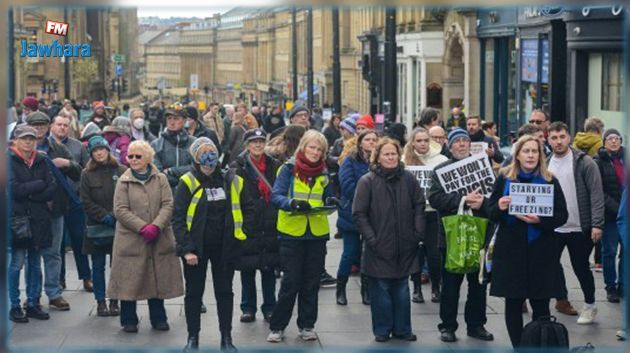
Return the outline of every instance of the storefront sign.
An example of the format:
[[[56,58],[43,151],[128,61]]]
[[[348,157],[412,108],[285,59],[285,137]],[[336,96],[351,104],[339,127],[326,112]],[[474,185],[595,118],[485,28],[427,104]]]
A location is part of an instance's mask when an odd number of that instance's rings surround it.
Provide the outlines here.
[[[521,80],[525,82],[530,82],[537,83],[538,52],[538,39],[523,39],[521,42]]]
[[[554,195],[554,185],[541,184],[510,183],[509,194],[512,199],[510,203],[508,213],[511,215],[533,215],[549,217],[553,217]]]

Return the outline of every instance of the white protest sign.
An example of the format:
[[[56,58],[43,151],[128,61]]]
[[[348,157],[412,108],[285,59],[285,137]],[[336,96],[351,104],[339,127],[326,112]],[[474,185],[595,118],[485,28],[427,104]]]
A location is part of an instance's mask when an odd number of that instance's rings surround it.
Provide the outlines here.
[[[411,172],[416,178],[419,184],[425,195],[425,199],[428,200],[427,194],[431,184],[431,175],[434,167],[424,166],[406,166],[405,169]]]
[[[533,215],[549,217],[553,217],[554,195],[554,186],[546,184],[538,184],[510,183],[509,194],[512,198],[509,207],[509,215]]]
[[[322,116],[323,120],[327,122],[328,120],[329,122],[332,117],[332,109],[328,108],[324,108],[322,112]]]
[[[491,163],[486,154],[472,156],[441,168],[436,171],[439,180],[446,193],[451,193],[456,192],[464,196],[478,189],[483,196],[490,196],[493,190],[495,178]]]
[[[486,155],[486,151],[488,148],[488,143],[486,142],[471,142],[470,147],[470,151],[471,155],[479,155],[481,154]]]

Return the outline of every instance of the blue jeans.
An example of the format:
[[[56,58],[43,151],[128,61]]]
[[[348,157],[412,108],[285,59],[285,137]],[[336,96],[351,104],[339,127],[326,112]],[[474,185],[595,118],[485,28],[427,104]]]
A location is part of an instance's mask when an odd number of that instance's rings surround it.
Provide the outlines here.
[[[100,301],[105,300],[106,294],[106,281],[105,277],[106,253],[100,254],[91,254],[92,262],[92,272],[93,284],[95,300]]]
[[[41,291],[41,258],[38,250],[31,248],[27,249],[13,248],[10,252],[10,256],[8,272],[8,277],[9,295],[12,308],[20,306],[20,292],[19,287],[20,273],[26,262],[28,263],[25,270],[27,272],[26,277],[26,285],[27,305],[32,306],[36,305]]]
[[[358,264],[360,259],[361,253],[361,242],[360,233],[356,232],[350,232],[342,231],[343,247],[343,251],[341,256],[338,270],[337,274],[337,278],[345,278],[347,279],[350,275],[353,264]]]
[[[624,264],[623,255],[619,261],[618,268],[618,276],[615,268],[616,258],[618,250],[618,246],[621,245],[623,250],[623,245],[615,222],[606,222],[604,226],[602,241],[602,260],[604,281],[606,288],[614,287],[618,284],[623,286],[623,268]]]
[[[61,243],[63,239],[63,216],[55,217],[50,220],[52,231],[52,245],[48,248],[42,249],[41,253],[44,260],[44,290],[49,300],[54,300],[60,297],[63,291],[59,282],[59,275],[61,272]]]
[[[249,270],[241,272],[242,297],[240,306],[242,313],[248,313],[255,314],[257,310],[256,275],[257,270]],[[275,294],[276,280],[274,270],[270,269],[271,270],[259,270],[261,274],[261,279],[263,299],[263,303],[261,307],[263,314],[271,313],[276,305],[276,299]]]
[[[69,211],[64,216],[64,229],[68,236],[73,250],[73,254],[78,272],[78,276],[80,280],[87,280],[91,279],[90,265],[89,264],[88,257],[82,253],[83,238],[86,232],[86,223],[85,214],[80,204],[78,205],[72,205]],[[65,261],[63,261],[60,280],[65,281]],[[61,250],[62,260],[65,260],[65,250],[62,246]]]
[[[121,326],[130,325],[137,325],[139,321],[136,310],[137,306],[137,301],[121,301],[120,312],[120,318]],[[163,299],[148,299],[148,304],[150,319],[150,321],[153,326],[159,323],[167,321],[167,318]]]
[[[392,334],[396,336],[405,336],[411,334],[411,327],[410,298],[408,282],[408,276],[400,279],[381,279],[372,277],[368,277],[371,303],[371,312],[373,332],[374,336],[388,336]]]

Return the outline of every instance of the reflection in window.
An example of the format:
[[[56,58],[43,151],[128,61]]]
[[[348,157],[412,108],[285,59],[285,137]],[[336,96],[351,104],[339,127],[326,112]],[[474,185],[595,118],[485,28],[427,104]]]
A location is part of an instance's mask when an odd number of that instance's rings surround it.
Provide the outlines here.
[[[622,109],[621,105],[622,85],[624,79],[623,75],[624,75],[621,63],[621,53],[604,53],[602,56],[602,86],[601,90],[602,94],[601,101],[601,109],[605,111],[621,111]]]

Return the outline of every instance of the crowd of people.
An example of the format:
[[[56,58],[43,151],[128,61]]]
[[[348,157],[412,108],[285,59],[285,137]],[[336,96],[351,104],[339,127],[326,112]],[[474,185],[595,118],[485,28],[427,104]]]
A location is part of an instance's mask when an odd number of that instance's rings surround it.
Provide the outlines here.
[[[601,244],[593,259],[603,270],[607,300],[617,304],[624,295],[623,262],[616,257],[626,242],[627,200],[623,136],[617,129],[605,129],[600,119],[590,117],[574,140],[567,125],[536,109],[526,124],[520,127],[509,157],[499,151],[496,127],[477,116],[466,117],[458,106],[446,120],[436,108],[424,108],[410,135],[403,124],[391,123],[378,133],[372,116],[353,113],[323,121],[321,113],[296,103],[285,118],[279,107],[267,112],[255,107],[212,104],[200,112],[194,103],[166,108],[159,123],[141,108],[133,108],[111,120],[101,102],[93,103],[93,114],[82,123],[71,103],[49,111],[31,96],[22,100],[22,113],[12,127],[8,152],[11,217],[9,281],[10,319],[16,323],[50,319],[41,301],[42,286],[51,310],[71,310],[63,295],[65,287],[65,238],[69,238],[83,289],[94,294],[97,317],[119,316],[123,332],[138,332],[137,301],[147,300],[152,329],[162,331],[170,330],[163,300],[183,296],[188,336],[184,352],[198,350],[207,270],[209,265],[217,308],[222,351],[236,352],[232,336],[234,271],[239,271],[242,291],[240,296],[241,322],[254,322],[258,308],[256,274],[260,272],[263,301],[259,308],[270,330],[266,341],[281,342],[297,301],[297,323],[302,340],[317,340],[318,292],[321,286],[336,286],[336,304],[348,305],[346,286],[351,275],[361,273],[361,302],[371,308],[373,334],[377,343],[397,339],[416,341],[411,322],[411,303],[424,303],[421,283],[431,282],[431,301],[440,305],[438,330],[442,341],[455,342],[460,287],[465,277],[469,286],[464,318],[467,336],[490,342],[495,337],[486,327],[487,281],[479,281],[479,267],[464,273],[445,268],[449,245],[443,220],[464,210],[489,222],[483,246],[493,250],[489,295],[505,298],[505,322],[513,347],[520,347],[524,313],[531,307],[533,320],[549,316],[552,298],[559,313],[578,316],[577,324],[591,324],[596,320],[595,285],[589,262],[594,248]],[[496,176],[491,193],[485,194],[479,189],[463,192],[447,191],[438,176],[439,171],[472,156],[471,143],[481,143]],[[510,184],[553,185],[553,215],[511,214]],[[583,294],[585,306],[578,311],[571,305],[560,260],[566,246]],[[335,237],[344,239],[336,279],[325,271],[326,245],[332,234],[328,215],[338,211]],[[426,185],[419,182],[411,167],[430,168],[430,180]],[[26,301],[21,306],[20,273],[25,268]],[[110,277],[105,277],[109,254]],[[617,335],[625,339],[623,327]]]

